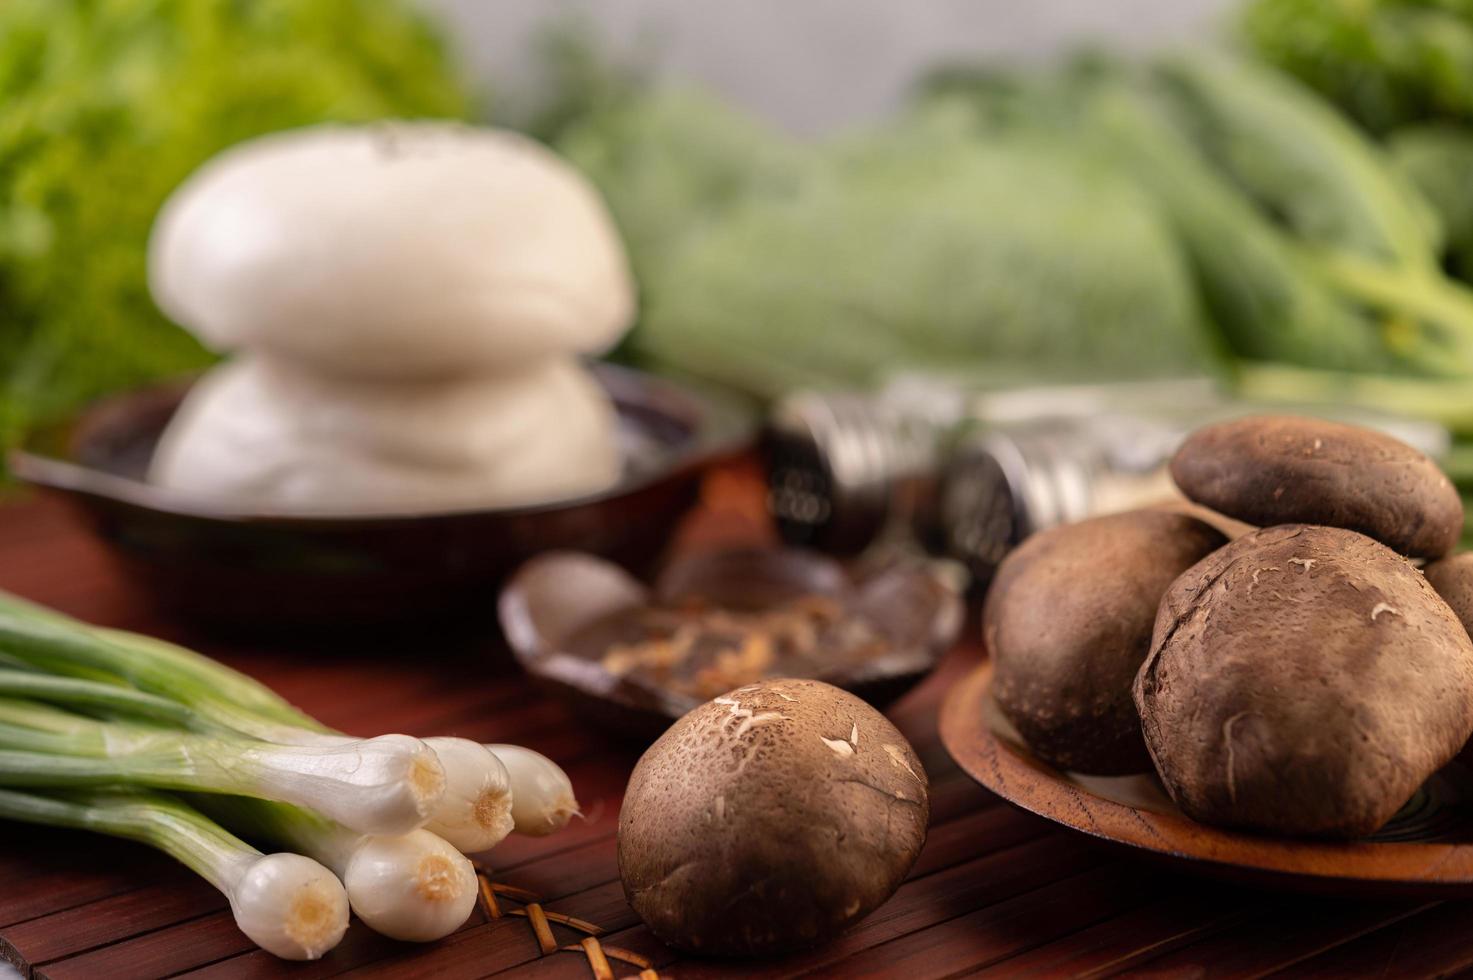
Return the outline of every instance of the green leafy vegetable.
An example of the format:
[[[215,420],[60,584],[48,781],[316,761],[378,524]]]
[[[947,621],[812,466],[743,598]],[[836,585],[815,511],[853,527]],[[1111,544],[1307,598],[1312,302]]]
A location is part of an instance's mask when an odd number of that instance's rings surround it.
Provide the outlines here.
[[[639,281],[660,277],[659,265],[693,232],[719,217],[735,204],[749,197],[781,197],[792,193],[814,161],[809,150],[785,140],[755,120],[696,90],[657,89],[641,97],[626,99],[605,111],[589,113],[567,127],[556,143],[558,150],[593,179],[605,196],[631,252]]]
[[[1473,374],[1473,296],[1445,278],[1437,266],[1438,222],[1417,189],[1326,103],[1272,70],[1215,54],[1139,70],[1097,53],[1050,73],[951,68],[926,79],[917,106],[867,136],[812,145],[793,144],[705,96],[628,84],[560,101],[558,146],[589,173],[608,198],[631,247],[644,295],[644,314],[628,352],[661,369],[705,376],[766,396],[804,385],[857,384],[902,367],[1130,377],[1211,368],[1230,356],[1336,372],[1460,378]],[[611,75],[580,61],[579,84]]]
[[[1212,172],[1206,161],[1170,122],[1170,118],[1148,89],[1123,74],[1095,82],[1077,100],[1084,136],[1104,147],[1159,205],[1189,261],[1206,308],[1233,352],[1241,357],[1334,367],[1343,370],[1386,370],[1393,363],[1372,322],[1354,306],[1343,301],[1312,269],[1293,241],[1273,227],[1250,202]]]
[[[1404,266],[1427,268],[1436,264],[1438,225],[1425,200],[1385,162],[1381,151],[1332,107],[1286,75],[1244,60],[1207,52],[1197,51],[1165,60],[1159,73],[1163,92],[1177,104],[1181,129],[1195,138],[1204,153],[1265,211],[1280,217],[1302,241]]]
[[[1094,54],[1060,71],[1002,83],[988,70],[970,90],[979,115],[1003,137],[1044,127],[1101,150],[1101,157],[1155,200],[1190,263],[1204,305],[1226,345],[1237,357],[1340,371],[1464,377],[1473,371],[1473,296],[1436,267],[1430,210],[1408,182],[1390,172],[1385,156],[1337,120],[1328,106],[1264,68],[1254,68],[1205,52],[1192,62],[1177,58],[1151,71]],[[947,87],[958,92],[962,77],[952,73]]]
[[[980,140],[965,115],[940,108],[864,139],[824,148],[822,160],[785,194],[748,194],[646,273],[649,300],[634,349],[654,362],[771,395],[798,384],[862,383],[901,366],[1003,366],[1135,376],[1203,369],[1212,357],[1182,260],[1150,202],[1127,180],[1052,139]]]
[[[1473,3],[1461,0],[1257,0],[1246,8],[1243,24],[1248,43],[1266,60],[1290,72],[1332,100],[1373,133],[1382,134],[1408,123],[1431,120],[1473,121]]]

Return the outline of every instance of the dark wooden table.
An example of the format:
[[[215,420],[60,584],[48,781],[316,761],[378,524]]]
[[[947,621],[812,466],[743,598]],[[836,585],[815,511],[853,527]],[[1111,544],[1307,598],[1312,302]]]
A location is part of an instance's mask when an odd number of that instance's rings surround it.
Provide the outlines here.
[[[958,975],[1100,976],[1128,972],[1170,977],[1262,975],[1399,977],[1454,974],[1473,967],[1473,903],[1367,902],[1273,894],[1199,879],[1150,865],[1020,811],[971,783],[949,760],[936,735],[937,704],[950,685],[982,655],[974,642],[956,649],[936,675],[896,705],[890,715],[915,745],[932,780],[932,824],[928,843],[908,881],[891,900],[837,942],[801,956],[761,963],[724,963],[684,958],[667,949],[644,930],[622,896],[615,860],[615,831],[622,788],[638,753],[579,723],[561,704],[538,695],[488,640],[438,642],[434,636],[346,654],[215,643],[157,615],[71,515],[56,503],[32,500],[0,508],[0,586],[91,621],[164,635],[197,645],[263,680],[331,725],[362,734],[397,731],[521,743],[546,753],[567,767],[587,817],[546,840],[513,838],[486,856],[496,882],[537,893],[545,909],[591,922],[605,930],[601,942],[646,959],[661,977],[900,976],[907,980]],[[75,832],[3,824],[0,828],[0,950],[28,976],[57,978],[312,976],[459,977],[590,977],[590,962],[577,952],[542,953],[526,918],[478,910],[460,931],[436,945],[416,946],[386,941],[355,923],[341,946],[316,964],[286,964],[255,948],[236,930],[222,897],[167,859],[143,847]],[[699,514],[686,535],[688,545],[762,536],[750,507],[737,513]],[[558,943],[575,944],[584,934],[552,924]],[[614,976],[637,976],[639,969],[614,962]]]

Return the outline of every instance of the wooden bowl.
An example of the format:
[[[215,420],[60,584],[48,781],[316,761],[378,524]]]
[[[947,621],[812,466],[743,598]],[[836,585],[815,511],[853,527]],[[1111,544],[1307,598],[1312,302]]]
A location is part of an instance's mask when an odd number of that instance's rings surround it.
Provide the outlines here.
[[[983,663],[952,690],[942,706],[939,731],[944,745],[957,764],[979,783],[1015,805],[1070,828],[1200,873],[1281,888],[1360,897],[1410,896],[1436,898],[1473,897],[1473,773],[1456,761],[1433,776],[1386,827],[1370,838],[1352,842],[1331,842],[1256,836],[1213,828],[1188,819],[1169,799],[1154,775],[1099,777],[1059,772],[1031,755],[990,696],[991,661]]]
[[[187,383],[139,391],[104,401],[68,424],[40,434],[12,458],[12,471],[25,480],[63,495],[75,504],[136,577],[175,613],[216,626],[327,631],[454,618],[493,624],[496,593],[504,577],[533,554],[547,549],[577,547],[639,569],[656,560],[680,518],[696,500],[702,475],[709,466],[749,448],[755,429],[754,414],[723,398],[627,369],[597,364],[593,370],[616,404],[625,465],[620,481],[607,491],[541,505],[383,515],[329,517],[237,510],[227,504],[189,497],[146,482],[144,476],[159,436],[189,387]]]

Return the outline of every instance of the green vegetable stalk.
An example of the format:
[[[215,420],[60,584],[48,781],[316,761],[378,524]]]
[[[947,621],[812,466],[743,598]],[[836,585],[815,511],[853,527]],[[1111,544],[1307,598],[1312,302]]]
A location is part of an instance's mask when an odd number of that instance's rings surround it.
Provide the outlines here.
[[[1392,167],[1386,155],[1311,92],[1277,71],[1239,59],[1199,52],[1166,60],[1159,69],[1159,89],[1175,105],[1179,129],[1195,137],[1203,159],[1292,236],[1314,274],[1378,321],[1382,344],[1403,368],[1425,375],[1465,376],[1473,372],[1473,293],[1444,275],[1439,265],[1441,229],[1435,214],[1412,181]]]
[[[1352,304],[1346,302],[1316,274],[1296,243],[1266,221],[1249,200],[1213,174],[1200,154],[1174,126],[1158,100],[1137,81],[1114,74],[1097,78],[1081,96],[1082,134],[1115,158],[1155,199],[1188,258],[1212,320],[1238,357],[1365,371],[1389,370],[1395,362],[1383,345],[1374,323]]]
[[[1443,225],[1448,270],[1465,281],[1473,281],[1473,129],[1443,124],[1410,127],[1393,133],[1388,140],[1388,150],[1397,167],[1421,192],[1433,206]]]
[[[0,668],[0,692],[133,723],[163,725],[228,740],[244,736],[267,743],[320,750],[324,759],[332,755],[374,757],[383,747],[384,739],[363,740],[331,731],[248,676],[175,644],[123,631],[94,628],[0,592],[0,649],[23,670]],[[511,798],[512,779],[505,765],[483,745],[464,739],[432,736],[422,743],[437,757],[445,786],[429,813],[426,828],[466,852],[486,850],[500,842],[514,827]]]
[[[263,685],[186,649],[151,638],[119,631],[97,630],[0,593],[0,648],[9,658],[52,673],[105,682],[111,679],[137,687],[141,691],[187,705],[210,722],[260,737],[269,733],[251,729],[258,724],[322,730],[321,726]]]
[[[991,79],[977,88],[981,114],[1007,140],[1044,128],[1069,135],[1073,145],[1094,147],[1098,161],[1133,179],[1154,202],[1187,259],[1211,322],[1235,357],[1335,371],[1464,378],[1473,373],[1473,294],[1443,274],[1436,261],[1435,225],[1429,208],[1410,183],[1392,173],[1384,155],[1335,118],[1330,108],[1267,69],[1249,67],[1224,55],[1171,58],[1154,69],[1141,69],[1102,57],[1081,61],[1062,72],[1003,87]]]
[[[115,717],[138,723],[189,730],[205,734],[235,734],[228,726],[215,724],[182,703],[142,692],[119,684],[52,674],[34,670],[0,666],[0,699],[27,699],[104,717]]]
[[[1262,209],[1277,216],[1306,244],[1339,250],[1384,263],[1425,270],[1436,267],[1438,225],[1425,200],[1388,164],[1382,152],[1331,106],[1287,76],[1246,60],[1198,50],[1165,59],[1159,68],[1160,90],[1174,105],[1180,129],[1194,138],[1203,153]]]

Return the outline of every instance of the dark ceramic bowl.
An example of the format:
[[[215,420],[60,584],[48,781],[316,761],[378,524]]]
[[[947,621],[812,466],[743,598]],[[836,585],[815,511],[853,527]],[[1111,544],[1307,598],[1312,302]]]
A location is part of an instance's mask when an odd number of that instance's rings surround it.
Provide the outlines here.
[[[806,594],[834,598],[850,617],[860,618],[888,643],[885,653],[818,677],[883,708],[926,676],[957,639],[965,611],[959,592],[919,562],[901,562],[853,572],[829,558],[797,549],[736,550],[685,554],[666,565],[649,587],[609,561],[581,552],[550,552],[532,559],[507,582],[498,605],[503,633],[523,668],[547,688],[572,702],[580,716],[633,739],[651,741],[676,719],[702,702],[702,698],[611,674],[596,657],[601,651],[581,648],[590,628],[615,616],[649,606],[675,606],[693,597],[714,608],[753,612]]]
[[[320,627],[328,629],[480,614],[487,619],[504,577],[533,554],[548,549],[578,547],[636,569],[646,567],[660,554],[678,520],[696,499],[703,470],[746,449],[754,432],[753,414],[729,400],[627,369],[598,364],[593,370],[616,404],[625,463],[619,484],[601,493],[535,506],[372,516],[326,517],[243,511],[150,485],[143,478],[157,441],[189,385],[152,388],[102,402],[69,424],[38,435],[10,461],[17,476],[70,498],[136,576],[174,611],[211,624],[245,628]]]

